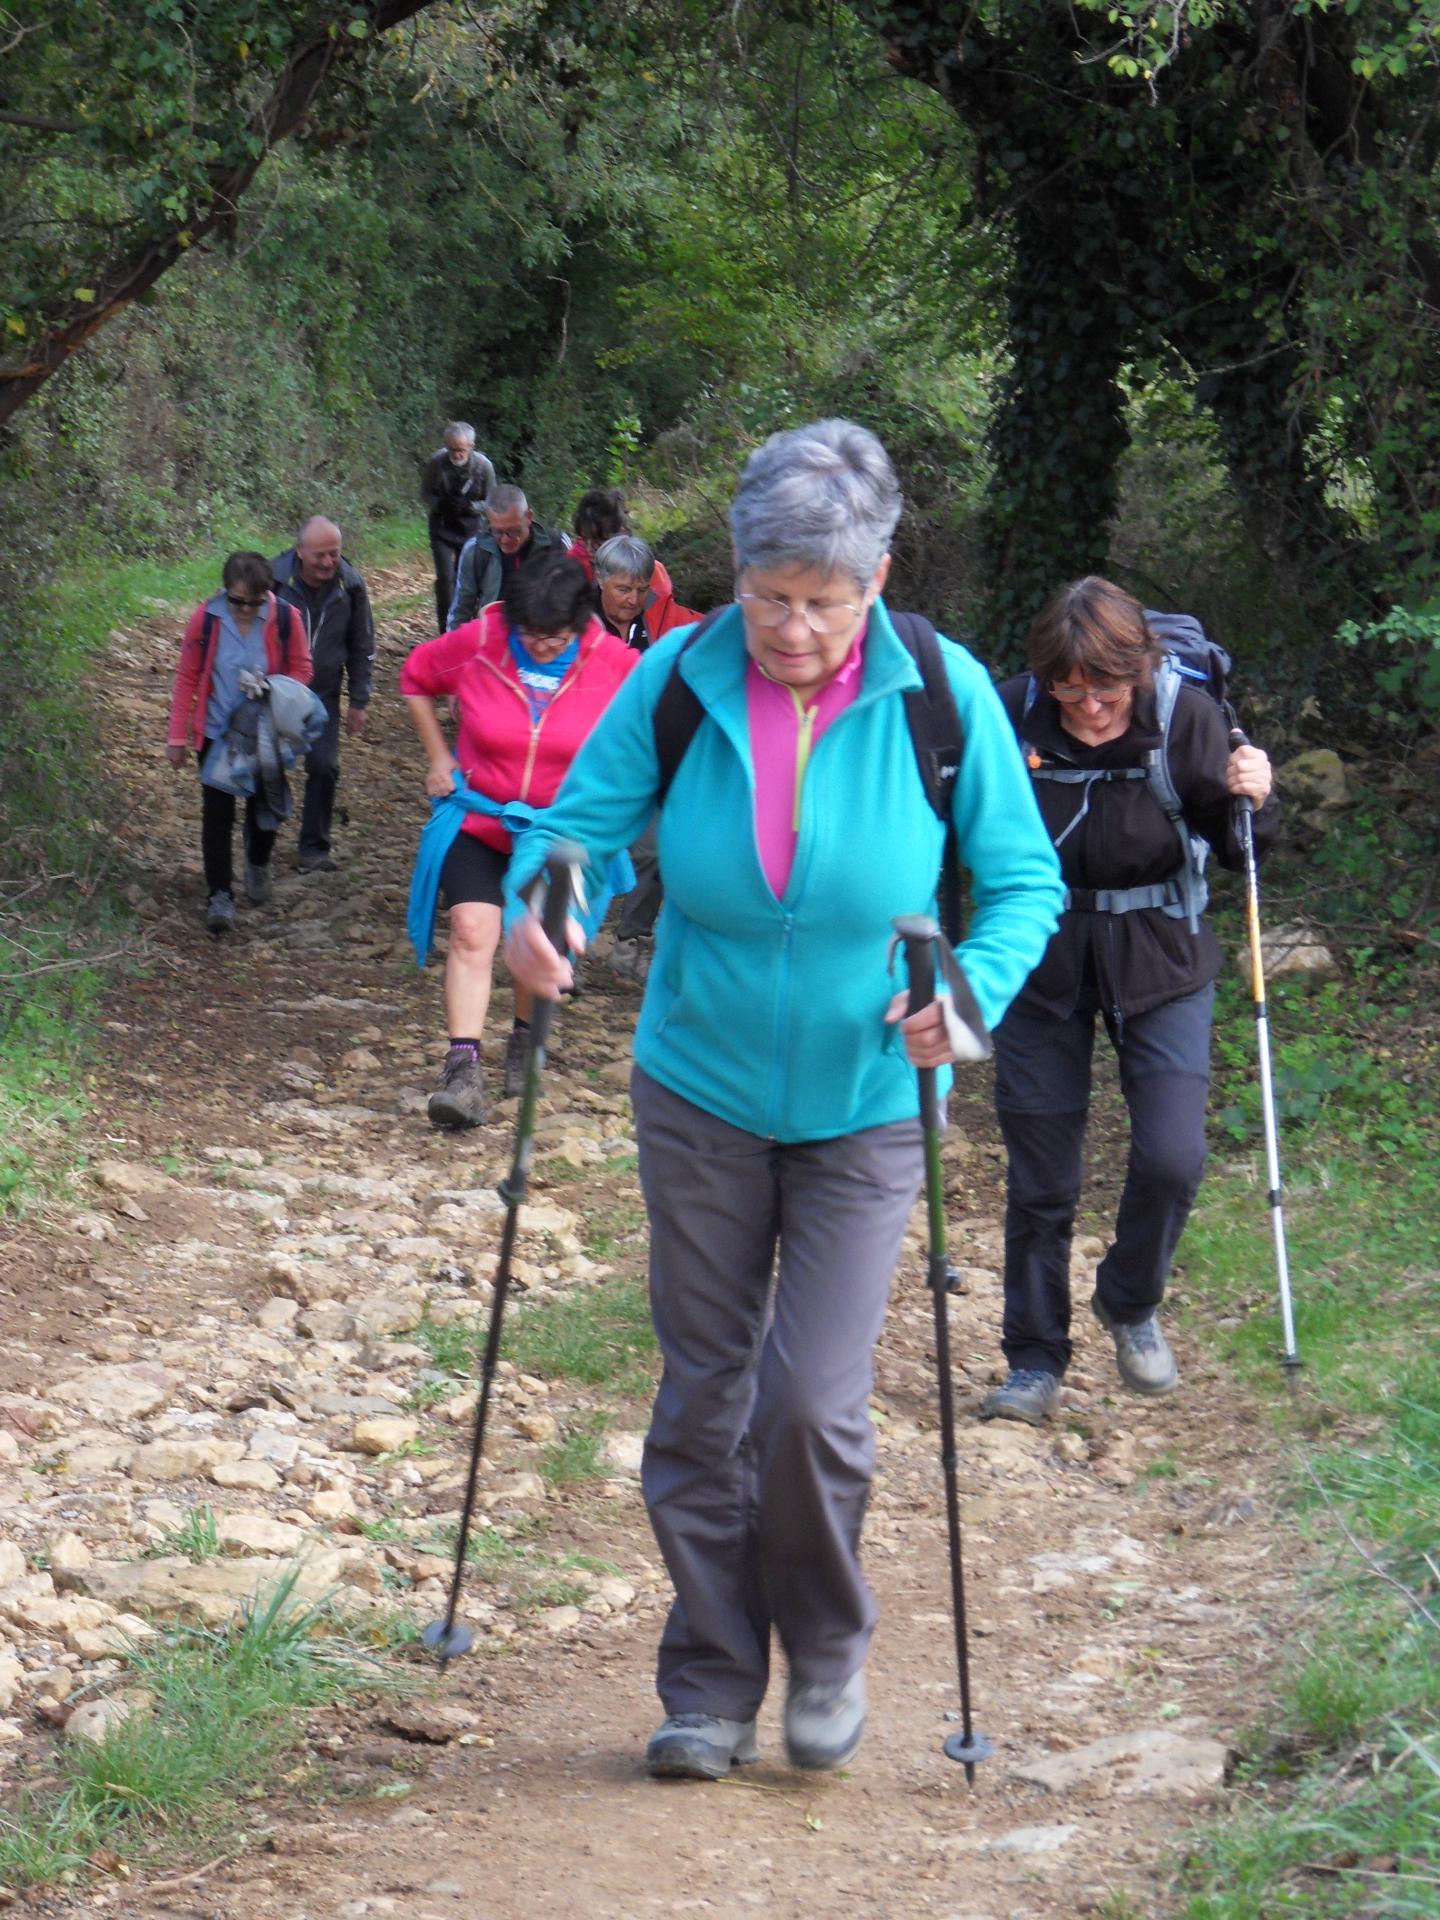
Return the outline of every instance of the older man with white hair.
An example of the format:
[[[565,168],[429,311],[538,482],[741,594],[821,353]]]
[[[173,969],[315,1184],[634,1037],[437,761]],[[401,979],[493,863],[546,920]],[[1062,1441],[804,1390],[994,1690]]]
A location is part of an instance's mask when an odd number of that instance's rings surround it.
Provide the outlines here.
[[[339,775],[342,686],[348,695],[347,730],[352,737],[363,732],[371,694],[375,645],[373,616],[365,583],[359,571],[342,558],[342,532],[335,523],[317,514],[301,525],[293,548],[273,561],[277,597],[295,607],[306,621],[314,667],[313,689],[325,703],[329,720],[325,733],[307,755],[305,788],[296,861],[301,872],[332,871],[331,832]]]

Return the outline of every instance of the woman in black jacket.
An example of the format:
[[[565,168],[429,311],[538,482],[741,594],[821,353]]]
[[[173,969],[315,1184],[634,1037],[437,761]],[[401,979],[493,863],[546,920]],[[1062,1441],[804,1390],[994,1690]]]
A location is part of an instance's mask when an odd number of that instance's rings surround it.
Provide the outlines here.
[[[1168,1268],[1203,1174],[1212,1005],[1222,950],[1190,893],[1199,880],[1186,848],[1187,832],[1206,842],[1226,867],[1243,864],[1232,818],[1237,798],[1254,802],[1257,853],[1272,841],[1278,826],[1269,759],[1253,746],[1230,750],[1225,714],[1204,689],[1175,681],[1138,602],[1108,581],[1092,576],[1063,587],[1046,603],[1028,634],[1031,673],[1003,684],[1000,695],[1021,743],[1068,890],[1066,908],[1047,952],[996,1031],[996,1104],[1008,1155],[1003,1341],[1010,1377],[982,1402],[981,1415],[1041,1422],[1055,1406],[1070,1357],[1070,1237],[1080,1189],[1096,1015],[1102,1018],[1116,1053],[1131,1126],[1129,1162],[1111,1246],[1099,1266],[1091,1309],[1114,1338],[1120,1377],[1135,1392],[1163,1395],[1178,1383],[1175,1362],[1157,1317]],[[1168,817],[1162,777],[1150,768],[1162,752],[1183,818]]]

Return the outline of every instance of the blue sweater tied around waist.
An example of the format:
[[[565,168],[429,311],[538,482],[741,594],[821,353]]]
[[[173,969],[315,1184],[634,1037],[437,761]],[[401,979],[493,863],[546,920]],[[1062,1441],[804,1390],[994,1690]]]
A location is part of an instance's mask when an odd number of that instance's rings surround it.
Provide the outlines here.
[[[415,951],[418,966],[425,967],[432,946],[443,864],[469,813],[479,813],[498,819],[516,844],[544,813],[524,801],[498,802],[467,787],[458,767],[453,773],[454,791],[445,797],[432,797],[430,817],[421,830],[413,872],[407,915],[407,932]],[[602,887],[583,913],[575,913],[588,938],[592,938],[614,896],[629,891],[635,884],[634,870],[628,852],[621,852],[606,863]]]

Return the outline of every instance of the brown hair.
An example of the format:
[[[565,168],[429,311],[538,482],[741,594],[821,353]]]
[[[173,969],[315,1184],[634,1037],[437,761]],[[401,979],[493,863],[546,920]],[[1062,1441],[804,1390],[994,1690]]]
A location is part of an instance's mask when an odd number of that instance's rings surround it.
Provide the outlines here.
[[[229,554],[222,568],[222,586],[227,589],[242,585],[252,593],[262,593],[272,590],[275,584],[271,563],[263,554],[249,550],[240,550]]]
[[[1030,670],[1042,685],[1065,679],[1076,668],[1096,682],[1121,682],[1149,686],[1162,652],[1148,626],[1143,607],[1134,597],[1101,576],[1086,576],[1059,589],[1045,602],[1026,636]]]

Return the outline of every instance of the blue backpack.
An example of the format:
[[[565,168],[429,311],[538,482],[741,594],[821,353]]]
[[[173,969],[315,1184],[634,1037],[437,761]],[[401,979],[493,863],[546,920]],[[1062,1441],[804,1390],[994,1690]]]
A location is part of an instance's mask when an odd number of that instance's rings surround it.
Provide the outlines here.
[[[1205,868],[1210,846],[1188,827],[1169,766],[1168,749],[1171,724],[1180,687],[1189,685],[1204,689],[1233,722],[1227,691],[1231,660],[1227,652],[1206,635],[1199,621],[1190,615],[1145,610],[1145,619],[1164,652],[1155,674],[1154,691],[1161,738],[1159,747],[1148,752],[1141,767],[1087,770],[1031,766],[1032,779],[1085,787],[1085,798],[1074,819],[1054,844],[1058,847],[1088,811],[1090,790],[1095,782],[1146,779],[1177,834],[1181,850],[1181,867],[1167,881],[1148,886],[1093,891],[1085,900],[1090,910],[1115,914],[1157,907],[1173,918],[1185,918],[1193,934],[1209,899]],[[1023,734],[1023,723],[1033,707],[1040,688],[1032,674],[1023,702],[1021,744],[1029,763],[1039,758]]]

